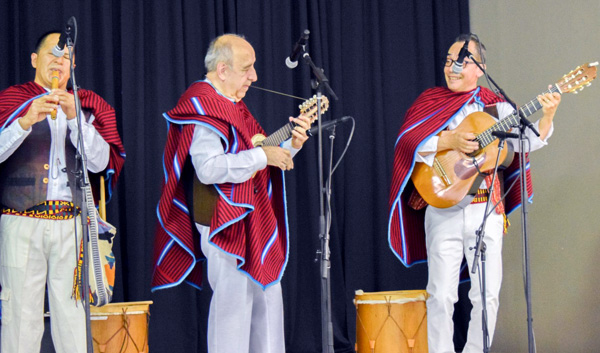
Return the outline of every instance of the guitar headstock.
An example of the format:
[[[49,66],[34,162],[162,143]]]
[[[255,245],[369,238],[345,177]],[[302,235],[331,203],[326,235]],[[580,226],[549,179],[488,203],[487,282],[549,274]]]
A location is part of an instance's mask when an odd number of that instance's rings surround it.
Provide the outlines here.
[[[577,93],[582,90],[586,87],[591,85],[591,81],[596,78],[598,62],[589,63],[579,66],[567,74],[562,77],[555,85],[560,89],[561,93]]]
[[[306,116],[310,119],[311,124],[318,119],[317,110],[317,99],[316,95],[311,98],[305,101],[303,104],[299,105],[300,113]],[[326,112],[329,106],[329,99],[325,96],[321,96],[321,113]]]

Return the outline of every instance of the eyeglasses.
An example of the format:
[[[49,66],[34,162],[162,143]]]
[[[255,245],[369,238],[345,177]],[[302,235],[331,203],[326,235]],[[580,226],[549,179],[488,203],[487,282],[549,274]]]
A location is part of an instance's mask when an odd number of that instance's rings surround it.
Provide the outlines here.
[[[445,61],[445,66],[448,67],[452,66],[457,61],[450,58],[447,58]],[[463,67],[465,67],[469,64],[474,62],[470,61],[464,60],[463,63]]]

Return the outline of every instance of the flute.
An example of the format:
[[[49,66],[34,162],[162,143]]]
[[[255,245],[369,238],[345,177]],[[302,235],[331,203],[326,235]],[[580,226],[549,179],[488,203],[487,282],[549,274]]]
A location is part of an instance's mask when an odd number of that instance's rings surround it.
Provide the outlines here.
[[[52,72],[51,85],[51,89],[53,90],[58,88],[59,80],[59,71],[57,70],[53,70]],[[55,120],[56,118],[57,113],[56,109],[51,112],[51,119]]]

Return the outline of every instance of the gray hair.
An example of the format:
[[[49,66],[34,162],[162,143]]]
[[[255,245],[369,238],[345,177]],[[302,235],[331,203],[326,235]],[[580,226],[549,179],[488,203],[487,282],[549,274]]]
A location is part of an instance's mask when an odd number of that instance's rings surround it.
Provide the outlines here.
[[[227,36],[232,36],[240,38],[245,40],[244,36],[235,34],[223,34],[212,41],[209,46],[207,53],[205,57],[205,67],[208,72],[212,72],[216,70],[218,62],[223,62],[229,66],[233,66],[233,53],[232,46],[232,42],[223,38]]]

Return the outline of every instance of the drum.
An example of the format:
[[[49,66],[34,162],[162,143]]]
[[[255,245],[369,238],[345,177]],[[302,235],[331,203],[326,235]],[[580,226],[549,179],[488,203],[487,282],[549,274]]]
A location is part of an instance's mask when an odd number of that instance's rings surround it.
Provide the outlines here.
[[[357,311],[356,328],[356,351],[360,353],[428,353],[427,336],[426,302],[427,294],[425,290],[394,291],[366,293],[359,289],[355,294],[354,303]]]
[[[148,341],[149,306],[153,301],[142,301],[140,302],[110,303],[100,307],[90,307],[90,318],[94,353],[145,353],[149,352]]]

